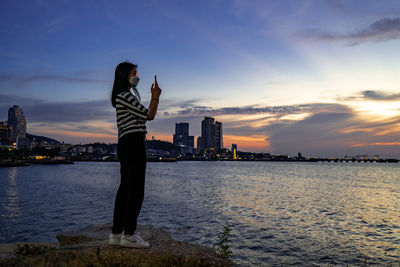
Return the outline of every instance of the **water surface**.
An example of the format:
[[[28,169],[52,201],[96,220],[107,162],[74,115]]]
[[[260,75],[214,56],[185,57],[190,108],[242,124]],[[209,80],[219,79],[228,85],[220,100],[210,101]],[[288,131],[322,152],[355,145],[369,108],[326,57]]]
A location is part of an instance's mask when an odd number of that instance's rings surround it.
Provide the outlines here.
[[[176,239],[211,246],[217,241],[217,236],[222,230],[222,225],[228,225],[232,230],[232,248],[235,261],[242,264],[278,265],[282,264],[323,265],[342,264],[359,265],[365,262],[369,264],[400,264],[400,164],[352,163],[302,163],[280,162],[195,162],[148,163],[145,199],[139,220],[140,224],[151,224],[169,231]],[[115,195],[119,184],[119,163],[78,162],[73,165],[38,165],[0,169],[0,243],[20,241],[56,241],[55,236],[58,232],[78,229],[88,224],[111,222]]]

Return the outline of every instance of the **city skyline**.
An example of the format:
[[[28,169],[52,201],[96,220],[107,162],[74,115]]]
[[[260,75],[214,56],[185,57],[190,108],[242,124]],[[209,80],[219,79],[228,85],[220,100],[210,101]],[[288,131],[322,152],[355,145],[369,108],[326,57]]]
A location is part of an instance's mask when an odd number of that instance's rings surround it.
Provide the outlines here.
[[[395,1],[378,2],[374,1],[209,1],[182,3],[178,1],[163,2],[159,1],[121,1],[117,3],[99,1],[94,5],[84,2],[72,1],[59,3],[44,0],[25,3],[7,2],[1,3],[0,88],[0,110],[6,110],[15,103],[23,109],[28,123],[28,133],[43,135],[70,143],[117,142],[116,115],[109,102],[115,66],[122,61],[129,60],[139,65],[138,69],[141,80],[138,87],[146,106],[150,98],[150,86],[155,73],[163,90],[160,100],[159,113],[154,121],[148,123],[148,137],[172,142],[175,122],[184,121],[190,123],[193,136],[201,136],[200,120],[208,115],[224,123],[224,146],[228,148],[235,143],[244,151],[292,154],[301,151],[305,155],[326,156],[353,154],[378,154],[388,157],[400,157],[400,100],[398,72],[400,68],[399,40],[400,36],[400,4]],[[6,111],[1,113],[0,121],[8,120]]]
[[[186,153],[193,154],[215,155],[220,153],[224,154],[229,150],[233,155],[233,159],[237,159],[236,156],[237,152],[268,155],[269,158],[272,153],[265,152],[243,151],[239,150],[237,144],[232,143],[231,149],[223,146],[222,122],[217,121],[211,117],[206,117],[201,121],[202,129],[202,134],[198,136],[196,146],[194,146],[194,136],[189,136],[189,123],[185,122],[175,122],[175,129],[172,144],[176,146],[179,153],[184,156]],[[41,146],[36,140],[31,140],[27,137],[25,116],[23,115],[23,111],[17,104],[9,108],[8,115],[9,121],[0,121],[0,137],[6,138],[13,138],[14,147],[18,149],[30,149],[34,147]],[[337,157],[330,156],[326,158],[321,158],[321,160],[334,159],[355,159],[370,160],[380,158],[381,155],[377,154],[347,155],[348,154]],[[52,140],[59,142],[62,150],[72,146],[89,146],[95,144],[106,144],[103,142],[92,142],[84,144],[70,144],[66,143],[62,140]],[[284,156],[289,158],[298,155],[298,158],[301,158],[302,152],[287,154],[278,152],[275,156],[280,157]],[[46,149],[50,149],[59,146],[56,144],[51,144],[40,141],[46,145]],[[202,139],[207,137],[209,143],[205,148]],[[22,127],[22,132],[20,129],[17,134],[14,130]],[[315,158],[315,155],[308,155],[308,158]],[[151,139],[147,138],[147,141],[154,140],[154,135]],[[118,143],[109,143],[109,145],[115,145]],[[161,142],[166,140],[157,140]],[[22,144],[18,145],[19,141]],[[19,117],[17,119],[12,117]],[[47,136],[41,136],[47,138]],[[9,145],[12,146],[11,142]]]

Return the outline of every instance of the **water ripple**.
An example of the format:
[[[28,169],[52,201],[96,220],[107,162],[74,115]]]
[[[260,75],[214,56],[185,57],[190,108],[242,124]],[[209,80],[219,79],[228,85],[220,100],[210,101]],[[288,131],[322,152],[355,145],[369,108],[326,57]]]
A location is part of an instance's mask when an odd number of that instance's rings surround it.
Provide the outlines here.
[[[145,198],[139,223],[150,224],[165,229],[178,239],[210,246],[216,242],[224,224],[231,227],[233,259],[240,264],[263,265],[300,265],[315,266],[375,264],[380,265],[400,265],[400,193],[399,164],[356,164],[253,162],[179,162],[175,163],[148,163]],[[119,163],[89,163],[81,162],[73,165],[33,166],[22,168],[0,168],[0,242],[31,241],[55,241],[55,235],[61,231],[75,230],[88,224],[110,222],[112,217],[115,194],[119,184]]]

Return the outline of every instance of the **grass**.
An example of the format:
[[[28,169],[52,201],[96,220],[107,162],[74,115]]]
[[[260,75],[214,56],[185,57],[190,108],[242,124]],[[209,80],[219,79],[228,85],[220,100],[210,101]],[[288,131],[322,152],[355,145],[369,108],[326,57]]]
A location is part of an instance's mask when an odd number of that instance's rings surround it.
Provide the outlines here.
[[[231,238],[230,240],[231,234],[230,235],[231,228],[227,225],[223,225],[223,229],[221,233],[218,236],[218,242],[213,245],[213,248],[216,249],[217,254],[222,258],[225,259],[229,259],[231,256],[232,258],[232,252],[230,248],[231,246]]]

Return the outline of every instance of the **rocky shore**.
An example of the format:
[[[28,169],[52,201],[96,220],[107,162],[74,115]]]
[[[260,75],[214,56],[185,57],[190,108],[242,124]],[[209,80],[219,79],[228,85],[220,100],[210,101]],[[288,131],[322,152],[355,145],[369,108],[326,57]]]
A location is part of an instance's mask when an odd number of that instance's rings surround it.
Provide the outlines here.
[[[111,224],[105,224],[101,225],[91,225],[76,231],[60,233],[56,237],[59,243],[18,243],[0,244],[0,266],[233,266],[232,262],[219,256],[213,248],[183,242],[174,240],[168,232],[153,227],[148,225],[139,225],[137,230],[142,237],[150,243],[151,247],[147,249],[142,249],[126,248],[118,246],[112,246],[108,244],[108,235],[111,230]]]

